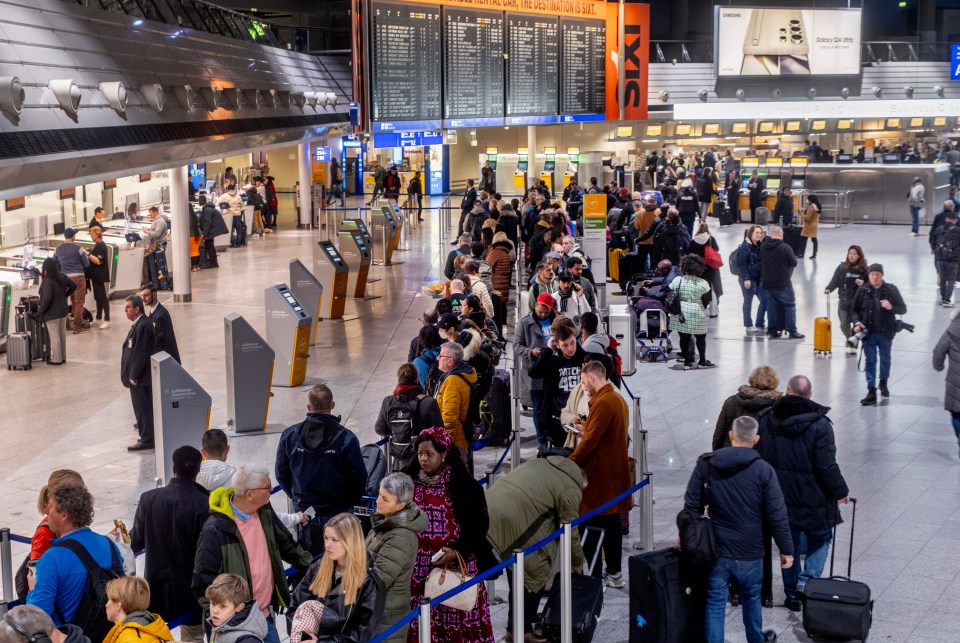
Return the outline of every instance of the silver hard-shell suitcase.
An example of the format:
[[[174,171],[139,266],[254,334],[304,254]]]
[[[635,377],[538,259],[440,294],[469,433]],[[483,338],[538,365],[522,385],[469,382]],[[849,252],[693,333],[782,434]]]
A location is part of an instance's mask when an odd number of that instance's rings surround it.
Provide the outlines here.
[[[29,334],[25,333],[13,333],[8,336],[6,348],[8,366],[8,370],[28,370],[32,369],[31,339]]]

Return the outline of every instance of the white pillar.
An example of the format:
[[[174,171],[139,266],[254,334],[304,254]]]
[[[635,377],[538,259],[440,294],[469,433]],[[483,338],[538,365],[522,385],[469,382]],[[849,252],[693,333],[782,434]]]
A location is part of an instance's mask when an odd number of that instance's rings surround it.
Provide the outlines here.
[[[188,169],[185,165],[170,169],[170,195],[171,221],[170,244],[171,248],[169,265],[174,277],[173,282],[174,302],[190,302],[192,298],[191,281],[190,244],[189,240],[190,232],[188,177]]]
[[[524,190],[524,195],[529,187],[532,179],[539,177],[537,166],[536,154],[537,152],[536,126],[531,125],[527,127],[527,144],[529,157],[528,170],[528,182]]]
[[[312,224],[312,171],[310,153],[310,142],[298,144],[299,191],[300,199],[300,208],[298,224],[298,228],[304,229],[309,228]]]

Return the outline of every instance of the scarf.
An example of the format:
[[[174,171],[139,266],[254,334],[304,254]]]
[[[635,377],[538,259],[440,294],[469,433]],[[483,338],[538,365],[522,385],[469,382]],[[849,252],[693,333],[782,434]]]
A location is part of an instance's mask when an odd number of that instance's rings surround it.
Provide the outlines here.
[[[394,390],[392,395],[397,396],[410,392],[415,391],[419,394],[423,392],[419,384],[408,384],[406,385],[398,385]]]

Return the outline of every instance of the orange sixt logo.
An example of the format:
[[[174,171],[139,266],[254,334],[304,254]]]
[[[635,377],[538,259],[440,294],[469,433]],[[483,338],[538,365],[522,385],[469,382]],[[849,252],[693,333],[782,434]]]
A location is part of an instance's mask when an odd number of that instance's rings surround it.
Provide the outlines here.
[[[624,29],[625,39],[625,48],[623,60],[625,74],[624,97],[624,109],[637,108],[641,107],[642,94],[641,79],[641,63],[638,52],[642,44],[641,39],[641,25],[625,24]]]

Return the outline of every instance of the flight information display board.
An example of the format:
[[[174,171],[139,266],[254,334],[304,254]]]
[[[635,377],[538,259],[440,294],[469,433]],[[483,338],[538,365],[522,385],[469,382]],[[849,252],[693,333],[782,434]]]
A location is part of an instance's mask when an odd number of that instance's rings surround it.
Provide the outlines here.
[[[441,111],[441,22],[440,7],[436,6],[381,2],[374,1],[372,5],[372,117],[374,131],[387,131],[395,129],[432,129],[440,127]],[[399,128],[395,122],[403,123]]]
[[[504,12],[445,8],[443,12],[444,36],[444,119],[467,119],[451,126],[471,126],[498,125],[502,123],[504,103],[504,73],[503,68]]]
[[[559,23],[557,18],[542,16],[507,13],[507,124],[535,124],[541,122],[556,122],[555,116],[552,120],[535,117],[556,115],[558,107],[559,43]],[[601,58],[605,49],[601,48],[600,54]]]
[[[605,53],[606,33],[606,24],[599,20],[560,18],[561,43],[560,114],[604,114],[606,107]]]

